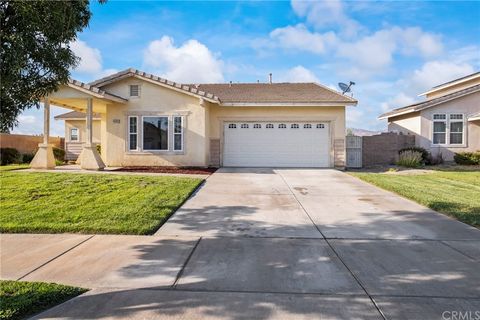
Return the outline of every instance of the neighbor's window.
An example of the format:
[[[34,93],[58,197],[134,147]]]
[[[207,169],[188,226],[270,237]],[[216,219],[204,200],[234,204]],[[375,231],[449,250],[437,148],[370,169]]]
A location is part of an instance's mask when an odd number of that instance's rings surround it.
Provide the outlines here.
[[[261,128],[261,124],[254,124],[253,128],[256,129],[260,129]]]
[[[274,127],[274,125],[272,124],[266,124],[266,128],[269,129],[273,129]]]
[[[304,128],[307,129],[311,129],[312,127],[312,125],[310,124],[304,124]]]
[[[294,129],[298,129],[299,128],[299,124],[291,124],[291,128]]]
[[[138,148],[138,117],[134,116],[131,116],[127,119],[129,119],[129,127],[128,146],[129,150],[137,150]]]
[[[173,133],[174,151],[182,151],[183,149],[183,118],[180,116],[176,116],[172,119],[174,120],[173,129],[174,129]]]
[[[244,129],[245,128],[249,128],[249,125],[247,124],[241,124],[241,128]]]
[[[325,128],[324,124],[317,124],[316,128],[318,129],[322,129]]]
[[[286,124],[279,124],[278,127],[280,129],[285,129],[286,128]]]
[[[143,117],[143,150],[168,150],[168,117],[152,117]]]
[[[236,124],[230,124],[229,123],[228,128],[233,129],[237,128],[236,127]]]
[[[434,114],[433,117],[433,144],[446,144],[446,137],[447,121],[446,114]]]
[[[140,86],[138,85],[131,85],[129,86],[130,92],[130,97],[139,97],[140,93]]]
[[[71,128],[70,131],[70,141],[77,141],[79,140],[78,129],[76,128]]]
[[[449,125],[450,130],[449,139],[450,139],[449,143],[452,144],[463,144],[463,137],[464,123],[463,114],[450,114],[449,118],[450,120],[450,127]]]

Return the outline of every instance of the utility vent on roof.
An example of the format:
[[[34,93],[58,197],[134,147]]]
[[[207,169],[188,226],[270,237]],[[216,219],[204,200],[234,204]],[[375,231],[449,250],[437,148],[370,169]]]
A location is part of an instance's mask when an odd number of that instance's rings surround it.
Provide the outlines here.
[[[139,97],[140,93],[140,89],[139,85],[130,85],[130,96],[133,97]]]

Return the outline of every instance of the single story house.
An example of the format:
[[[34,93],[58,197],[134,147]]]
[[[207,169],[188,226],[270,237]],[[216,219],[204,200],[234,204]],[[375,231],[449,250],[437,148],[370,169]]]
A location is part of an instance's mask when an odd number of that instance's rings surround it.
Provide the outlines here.
[[[83,146],[77,160],[84,169],[101,169],[106,166],[211,166],[282,167],[345,167],[345,107],[358,104],[356,100],[317,83],[233,83],[211,84],[180,84],[134,69],[128,69],[87,84],[73,80],[45,98],[45,135],[48,139],[48,116],[50,104],[85,113],[86,121],[78,118],[82,113],[72,113],[56,117],[66,120],[66,134],[67,148],[73,153],[74,144]],[[44,141],[31,167],[52,167],[52,162],[49,158],[48,141]],[[95,142],[101,143],[101,156],[96,151]]]
[[[473,74],[439,85],[420,95],[426,97],[425,101],[398,108],[380,115],[378,119],[386,119],[388,123],[388,131],[415,135],[416,145],[429,151],[434,155],[441,153],[445,161],[452,161],[455,153],[467,151],[471,152],[480,150],[480,71]]]

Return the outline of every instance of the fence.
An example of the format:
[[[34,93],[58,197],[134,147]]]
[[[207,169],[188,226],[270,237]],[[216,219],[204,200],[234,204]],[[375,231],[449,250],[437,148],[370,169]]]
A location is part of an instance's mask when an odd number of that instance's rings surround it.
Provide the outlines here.
[[[26,135],[12,134],[0,133],[0,144],[1,148],[14,148],[18,150],[21,154],[30,153],[34,153],[38,148],[38,144],[43,142],[43,136]],[[63,149],[64,147],[64,137],[49,137],[49,143],[53,144],[55,147]]]
[[[347,168],[355,168],[368,167],[378,165],[385,165],[394,164],[398,159],[398,151],[403,148],[415,146],[415,136],[411,135],[404,135],[396,133],[383,133],[378,135],[358,137],[358,136],[346,136]]]

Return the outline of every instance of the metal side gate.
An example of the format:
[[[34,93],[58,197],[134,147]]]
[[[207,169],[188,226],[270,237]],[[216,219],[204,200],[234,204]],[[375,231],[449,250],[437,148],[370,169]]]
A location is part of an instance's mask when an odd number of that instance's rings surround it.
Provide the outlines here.
[[[346,136],[346,167],[349,168],[362,168],[362,137],[360,136]]]

